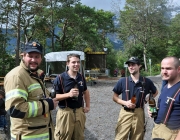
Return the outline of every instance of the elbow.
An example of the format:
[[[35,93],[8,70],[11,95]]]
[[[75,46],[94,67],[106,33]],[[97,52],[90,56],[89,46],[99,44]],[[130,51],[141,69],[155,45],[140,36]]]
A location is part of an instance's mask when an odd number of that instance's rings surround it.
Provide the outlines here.
[[[114,102],[117,102],[117,97],[113,96],[113,98],[112,98]]]
[[[20,119],[24,118],[26,113],[24,112],[20,112],[22,111],[15,109],[17,108],[11,107],[8,111],[7,109],[7,114],[11,116],[13,118],[20,118]]]

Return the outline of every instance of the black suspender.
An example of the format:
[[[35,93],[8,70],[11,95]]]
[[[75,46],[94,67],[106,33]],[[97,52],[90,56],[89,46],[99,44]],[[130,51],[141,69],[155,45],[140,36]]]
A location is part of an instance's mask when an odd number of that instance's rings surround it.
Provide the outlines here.
[[[129,85],[129,81],[127,76],[126,79],[126,91],[125,89],[126,93],[126,99],[128,102],[130,94]],[[140,103],[140,107],[143,107],[142,103],[143,104],[144,90],[144,85],[142,85],[142,94],[140,102],[141,101]],[[143,81],[145,84],[145,77],[143,77]]]
[[[128,77],[126,77],[126,98],[127,102],[129,99],[129,95],[130,91],[129,92],[129,87],[128,82],[129,84]]]
[[[145,77],[143,77],[143,82],[141,83],[142,85],[142,95],[140,105],[140,107],[143,107],[144,105],[143,99],[144,95],[145,85]]]
[[[64,90],[63,79],[61,75],[58,75],[59,79],[60,82],[62,87],[63,93],[65,93]]]
[[[60,75],[58,75],[59,79],[60,82],[62,87],[63,93],[65,93],[64,88],[63,81],[63,77]],[[82,74],[80,73],[82,79],[82,83],[84,80]],[[67,103],[66,99],[65,101],[66,107],[68,106]],[[82,107],[84,104],[84,102],[82,102]],[[83,94],[82,95],[83,97]]]

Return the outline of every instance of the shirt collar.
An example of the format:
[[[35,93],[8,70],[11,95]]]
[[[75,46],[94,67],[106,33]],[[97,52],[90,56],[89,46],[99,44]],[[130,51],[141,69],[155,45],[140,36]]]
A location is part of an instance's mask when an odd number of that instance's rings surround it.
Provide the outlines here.
[[[142,82],[144,82],[143,78],[144,77],[140,76],[138,81],[137,82],[137,83]],[[133,80],[131,76],[129,76],[128,79],[130,82],[133,82]]]

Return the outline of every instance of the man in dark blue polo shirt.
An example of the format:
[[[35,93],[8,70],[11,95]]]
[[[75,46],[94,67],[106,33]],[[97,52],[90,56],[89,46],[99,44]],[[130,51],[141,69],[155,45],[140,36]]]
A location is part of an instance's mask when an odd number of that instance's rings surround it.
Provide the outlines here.
[[[89,92],[87,89],[86,82],[84,76],[79,73],[78,73],[80,66],[80,56],[76,54],[71,54],[67,56],[67,61],[68,71],[67,71],[63,73],[54,80],[54,84],[56,95],[57,100],[59,100],[59,108],[56,117],[56,126],[54,135],[55,139],[56,140],[84,140],[84,134],[85,122],[86,118],[85,113],[89,112],[90,108],[90,99]]]
[[[144,103],[146,95],[151,91],[154,95],[154,98],[158,93],[158,92],[152,81],[150,79],[140,76],[140,66],[141,68],[140,60],[136,57],[132,57],[125,63],[128,64],[128,68],[130,75],[129,77],[125,77],[120,79],[115,86],[113,90],[114,93],[113,98],[114,101],[119,104],[123,106],[122,107],[120,111],[118,122],[115,133],[115,140],[127,140],[129,135],[129,140],[143,140],[144,132],[144,119],[145,121],[144,112]],[[133,104],[132,96],[136,99],[134,103]],[[122,98],[119,98],[119,94],[120,96],[122,93]]]
[[[158,100],[158,107],[159,109],[157,117],[154,121],[155,121],[155,127],[153,128],[152,135],[153,140],[157,139],[166,140],[180,140],[180,62],[178,58],[174,57],[167,57],[162,60],[161,65],[161,72],[162,80],[164,81],[164,85],[162,88],[161,93]],[[148,111],[148,112],[150,116],[152,115],[150,111]]]

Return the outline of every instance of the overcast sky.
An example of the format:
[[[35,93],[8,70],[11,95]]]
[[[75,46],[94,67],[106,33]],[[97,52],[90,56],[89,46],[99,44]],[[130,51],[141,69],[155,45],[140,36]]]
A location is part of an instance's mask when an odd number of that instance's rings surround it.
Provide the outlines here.
[[[117,0],[81,0],[81,3],[84,5],[86,5],[90,7],[94,7],[99,10],[102,9],[106,11],[112,11],[113,10],[112,5],[113,7],[112,1],[118,2],[117,1]],[[174,6],[180,6],[180,0],[170,0]],[[122,8],[124,6],[125,0],[121,0],[121,7],[119,8]]]
[[[112,11],[112,5],[113,7],[112,1],[115,1],[116,3],[116,0],[81,0],[81,3],[84,5],[86,5],[93,8],[94,7],[99,10],[102,9],[106,11]],[[122,7],[124,5],[124,1],[126,0],[122,0]]]

